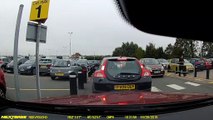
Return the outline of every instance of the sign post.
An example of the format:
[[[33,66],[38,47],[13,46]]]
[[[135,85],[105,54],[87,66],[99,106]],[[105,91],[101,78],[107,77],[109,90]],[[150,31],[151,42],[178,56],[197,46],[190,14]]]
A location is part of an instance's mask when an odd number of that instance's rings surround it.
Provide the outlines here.
[[[40,33],[41,25],[41,23],[39,22],[38,24],[37,31],[36,46],[36,80],[37,92],[37,96],[39,100],[41,97],[40,85],[39,70],[39,49],[40,35],[41,31]]]
[[[17,19],[15,32],[14,45],[14,51],[13,55],[14,65],[14,79],[15,83],[16,95],[16,100],[19,101],[20,97],[20,89],[18,77],[18,65],[17,61],[19,60],[17,60],[18,54],[18,42],[19,34],[21,19],[23,9],[24,5],[21,4],[19,7],[19,10]]]
[[[33,1],[32,3],[30,17],[30,21],[34,21],[39,23],[37,24],[36,39],[36,79],[37,95],[38,99],[42,98],[41,97],[40,85],[39,72],[39,45],[41,34],[41,23],[43,23],[47,20],[48,16],[49,2],[51,0],[36,0],[38,1]]]

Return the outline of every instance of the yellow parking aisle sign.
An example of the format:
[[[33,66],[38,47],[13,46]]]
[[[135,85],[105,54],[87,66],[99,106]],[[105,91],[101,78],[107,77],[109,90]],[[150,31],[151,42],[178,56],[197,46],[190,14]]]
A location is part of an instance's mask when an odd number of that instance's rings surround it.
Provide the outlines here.
[[[33,21],[40,22],[44,23],[48,17],[48,13],[49,5],[50,0],[37,0],[32,2],[30,17],[30,21]]]

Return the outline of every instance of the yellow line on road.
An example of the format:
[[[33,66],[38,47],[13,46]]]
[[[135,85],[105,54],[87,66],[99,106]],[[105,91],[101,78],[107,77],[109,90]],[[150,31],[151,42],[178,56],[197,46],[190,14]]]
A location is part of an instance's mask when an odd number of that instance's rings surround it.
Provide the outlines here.
[[[213,82],[209,82],[207,83],[213,84]]]
[[[47,91],[69,91],[71,89],[42,89],[40,90]],[[38,89],[26,89],[22,88],[19,90],[26,91],[34,91]],[[15,88],[11,88],[7,87],[7,90],[15,90]]]

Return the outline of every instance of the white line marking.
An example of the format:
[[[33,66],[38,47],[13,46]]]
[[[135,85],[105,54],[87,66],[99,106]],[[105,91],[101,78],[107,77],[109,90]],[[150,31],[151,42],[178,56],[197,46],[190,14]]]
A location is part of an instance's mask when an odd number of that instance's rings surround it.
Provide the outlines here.
[[[40,90],[49,91],[69,91],[71,89],[42,89]],[[29,90],[34,91],[38,89],[27,89],[22,88],[19,90],[27,91],[31,91]],[[15,90],[15,88],[11,88],[7,87],[8,90]]]
[[[177,90],[181,90],[186,89],[184,87],[174,84],[169,84],[171,85],[166,85],[169,87]]]
[[[185,82],[185,84],[188,84],[194,86],[200,86],[200,84],[191,82]]]
[[[153,86],[152,85],[151,91],[154,92],[160,92],[161,90]]]

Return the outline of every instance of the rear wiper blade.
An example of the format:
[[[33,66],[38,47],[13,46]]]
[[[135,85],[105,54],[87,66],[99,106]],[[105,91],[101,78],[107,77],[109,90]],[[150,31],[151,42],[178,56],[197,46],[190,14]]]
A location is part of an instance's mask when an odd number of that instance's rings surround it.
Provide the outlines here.
[[[129,73],[124,72],[117,74],[118,75],[141,75],[138,73]]]

